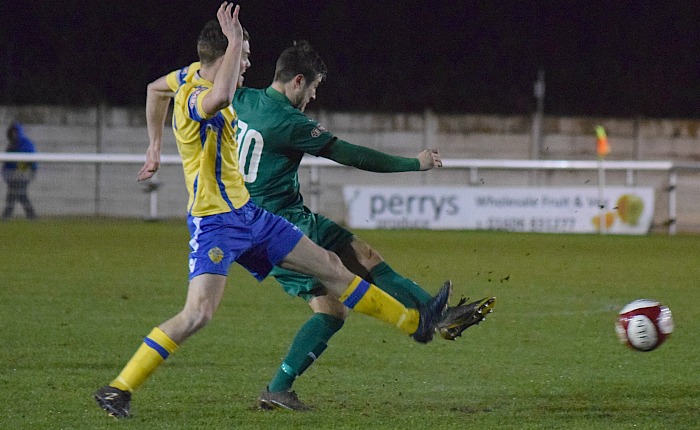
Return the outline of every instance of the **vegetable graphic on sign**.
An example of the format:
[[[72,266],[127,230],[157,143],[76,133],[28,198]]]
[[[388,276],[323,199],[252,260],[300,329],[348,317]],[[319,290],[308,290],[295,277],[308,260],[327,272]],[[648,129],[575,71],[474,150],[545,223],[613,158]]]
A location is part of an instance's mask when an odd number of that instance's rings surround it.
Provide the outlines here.
[[[604,219],[604,223],[603,225],[606,230],[610,229],[613,225],[615,220],[615,213],[611,211],[607,211],[602,216]],[[601,215],[596,215],[591,220],[596,230],[601,230]]]
[[[636,226],[638,223],[644,208],[643,200],[638,196],[631,194],[624,194],[617,200],[617,210],[620,220],[625,224],[632,226]]]

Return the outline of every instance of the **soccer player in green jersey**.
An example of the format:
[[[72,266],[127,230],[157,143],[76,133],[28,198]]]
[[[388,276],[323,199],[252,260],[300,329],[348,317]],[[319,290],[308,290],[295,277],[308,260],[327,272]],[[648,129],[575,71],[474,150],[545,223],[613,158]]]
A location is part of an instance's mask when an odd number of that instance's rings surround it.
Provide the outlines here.
[[[99,406],[113,416],[123,418],[130,416],[131,394],[186,340],[210,321],[222,298],[230,265],[235,261],[261,281],[277,266],[312,276],[322,282],[327,294],[346,307],[384,321],[393,325],[419,342],[425,343],[431,340],[447,306],[452,285],[445,285],[436,296],[418,309],[408,308],[374,285],[349,271],[337,255],[315,244],[290,222],[259,207],[251,200],[238,167],[236,132],[238,121],[232,102],[242,68],[243,30],[238,18],[239,7],[224,1],[217,13],[218,21],[209,21],[200,34],[197,46],[201,67],[191,81],[182,85],[175,96],[173,128],[182,162],[189,199],[187,205],[187,222],[190,233],[189,284],[185,305],[179,313],[151,330],[130,360],[114,380],[93,395]],[[149,154],[159,159],[158,150]]]
[[[431,296],[414,282],[395,272],[371,246],[328,218],[312,212],[304,206],[298,179],[298,167],[305,153],[330,159],[342,164],[374,172],[398,172],[426,170],[441,166],[442,162],[438,150],[424,150],[415,158],[397,157],[361,146],[354,145],[339,139],[304,114],[305,105],[315,98],[317,87],[326,75],[326,66],[307,42],[300,42],[282,52],[278,60],[273,84],[265,89],[238,88],[233,104],[239,116],[239,164],[252,199],[260,206],[285,218],[296,225],[317,244],[338,254],[345,265],[356,274],[373,283],[408,307],[417,308],[430,300]],[[275,266],[271,273],[288,294],[306,299],[314,313],[300,329],[278,371],[259,399],[263,408],[278,407],[303,411],[309,407],[298,400],[291,390],[294,380],[304,372],[326,348],[328,341],[343,326],[348,309],[330,294],[320,280]],[[494,298],[488,298],[467,304],[462,303],[449,309],[439,328],[443,337],[452,340],[459,336],[466,328],[481,321],[494,305]],[[179,86],[189,81],[200,65],[194,63],[158,79],[149,85],[149,98],[165,99],[164,94],[174,93]],[[149,120],[149,126],[158,142],[167,110],[167,100]]]

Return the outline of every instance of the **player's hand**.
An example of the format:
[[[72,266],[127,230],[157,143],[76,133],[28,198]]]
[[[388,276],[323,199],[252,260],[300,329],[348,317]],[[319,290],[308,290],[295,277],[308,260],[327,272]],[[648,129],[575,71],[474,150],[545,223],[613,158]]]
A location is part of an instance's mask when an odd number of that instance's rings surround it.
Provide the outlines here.
[[[160,154],[155,152],[156,151],[148,150],[146,156],[146,161],[143,166],[140,170],[137,176],[137,181],[141,181],[149,179],[158,171],[160,164]]]
[[[235,40],[242,41],[243,37],[243,31],[242,26],[238,18],[240,7],[239,5],[234,6],[233,2],[223,2],[217,12],[217,17],[224,35],[226,36],[230,43]]]
[[[435,167],[442,167],[442,160],[438,150],[436,149],[426,149],[421,152],[418,156],[421,171],[429,170]]]

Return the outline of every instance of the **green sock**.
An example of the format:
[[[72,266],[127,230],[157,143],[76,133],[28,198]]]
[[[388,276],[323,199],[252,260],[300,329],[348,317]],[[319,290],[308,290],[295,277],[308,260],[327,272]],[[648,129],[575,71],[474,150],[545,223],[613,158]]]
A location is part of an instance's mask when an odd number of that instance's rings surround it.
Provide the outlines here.
[[[372,268],[369,272],[369,280],[383,290],[395,298],[405,306],[415,308],[421,303],[426,303],[433,297],[413,281],[402,276],[396,272],[385,262],[381,262]]]
[[[315,313],[298,331],[282,364],[268,386],[268,391],[277,392],[291,389],[295,379],[303,373],[318,357],[326,349],[328,340],[345,324],[343,320],[327,314]]]

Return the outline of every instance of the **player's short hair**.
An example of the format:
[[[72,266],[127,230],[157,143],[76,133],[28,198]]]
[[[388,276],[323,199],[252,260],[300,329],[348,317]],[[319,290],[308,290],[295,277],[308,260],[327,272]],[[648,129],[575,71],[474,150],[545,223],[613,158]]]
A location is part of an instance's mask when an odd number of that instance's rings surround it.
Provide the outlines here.
[[[284,83],[291,81],[294,77],[300,74],[303,75],[307,82],[313,82],[319,75],[323,81],[327,75],[327,68],[320,56],[312,47],[307,40],[294,41],[294,45],[285,49],[277,60],[274,80]]]
[[[223,33],[220,25],[217,20],[210,20],[205,25],[199,35],[197,43],[197,50],[200,62],[204,65],[209,65],[225,54],[226,49],[228,45],[228,39]],[[243,27],[243,41],[249,41],[250,37],[247,30]]]

